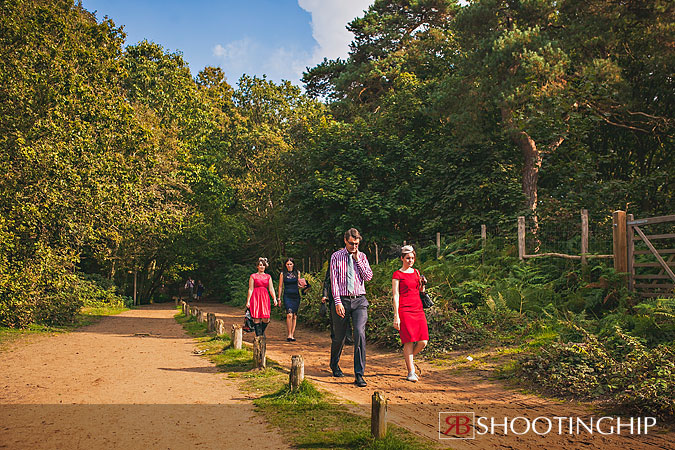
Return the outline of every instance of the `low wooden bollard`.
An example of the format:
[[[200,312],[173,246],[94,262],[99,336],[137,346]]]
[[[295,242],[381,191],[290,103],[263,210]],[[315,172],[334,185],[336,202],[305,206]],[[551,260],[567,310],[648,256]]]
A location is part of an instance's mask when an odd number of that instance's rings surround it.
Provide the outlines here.
[[[371,433],[374,438],[381,439],[385,437],[386,433],[387,400],[381,393],[376,391],[372,396],[371,423]]]
[[[289,387],[291,391],[297,390],[304,379],[304,358],[300,355],[293,355],[291,361],[291,368],[289,376]]]
[[[216,335],[224,335],[225,333],[225,324],[224,320],[220,319],[216,319]]]
[[[208,332],[214,332],[216,328],[216,323],[215,325],[216,318],[215,313],[207,313],[207,326]]]
[[[253,343],[253,355],[255,366],[255,368],[260,369],[266,368],[266,340],[265,336],[255,336]]]
[[[232,347],[235,349],[241,349],[243,341],[243,331],[241,325],[237,324],[232,324],[231,331]]]
[[[197,312],[197,321],[200,323],[204,323],[206,320],[206,316],[204,312],[200,309],[198,307]]]
[[[189,309],[190,313],[190,317],[196,317],[197,313],[197,308],[195,307],[190,306]]]

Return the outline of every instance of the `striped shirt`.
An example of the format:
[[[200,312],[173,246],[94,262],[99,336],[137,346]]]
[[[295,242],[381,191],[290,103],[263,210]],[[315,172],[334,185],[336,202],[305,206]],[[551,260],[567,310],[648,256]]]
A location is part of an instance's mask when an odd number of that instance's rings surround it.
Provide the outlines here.
[[[365,295],[364,281],[371,281],[373,274],[367,258],[363,252],[359,252],[358,257],[358,261],[354,262],[354,292],[348,292],[347,285],[347,275],[348,259],[352,256],[344,248],[332,254],[330,261],[330,270],[331,286],[334,299],[336,305],[341,304],[341,296],[354,295]]]

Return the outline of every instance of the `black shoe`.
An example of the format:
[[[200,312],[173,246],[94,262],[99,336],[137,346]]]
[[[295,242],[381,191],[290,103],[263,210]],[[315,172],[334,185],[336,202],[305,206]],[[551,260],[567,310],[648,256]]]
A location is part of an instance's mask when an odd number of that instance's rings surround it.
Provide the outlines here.
[[[359,387],[366,387],[367,384],[362,375],[358,374],[356,374],[355,380],[354,384]]]
[[[343,377],[345,376],[341,369],[338,366],[336,369],[332,369],[332,376],[338,378]]]

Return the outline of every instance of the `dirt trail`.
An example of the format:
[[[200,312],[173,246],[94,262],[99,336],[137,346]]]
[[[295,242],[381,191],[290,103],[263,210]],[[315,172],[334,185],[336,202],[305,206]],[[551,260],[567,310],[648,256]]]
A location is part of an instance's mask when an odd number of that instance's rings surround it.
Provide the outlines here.
[[[250,401],[240,393],[236,385],[204,358],[193,354],[194,342],[175,321],[173,304],[151,306],[104,318],[100,322],[75,332],[15,342],[0,354],[0,448],[19,449],[154,449],[159,448],[182,449],[242,449],[249,448],[268,449],[289,448],[280,441],[279,431],[271,428],[254,412]]]
[[[388,419],[414,432],[457,449],[491,449],[495,448],[532,449],[626,449],[675,449],[675,433],[656,432],[653,427],[648,435],[626,435],[627,429],[623,428],[622,435],[578,434],[566,434],[566,421],[563,426],[564,434],[558,434],[558,424],[553,417],[582,417],[587,421],[592,416],[601,417],[585,407],[574,403],[549,400],[508,390],[498,383],[473,375],[455,375],[446,370],[421,362],[422,375],[418,384],[405,381],[405,372],[402,354],[376,348],[372,345],[367,348],[366,389],[353,386],[353,347],[346,347],[340,364],[347,377],[338,379],[332,377],[329,368],[330,338],[328,334],[300,328],[296,332],[297,342],[286,342],[285,323],[276,321],[267,328],[267,356],[290,368],[291,355],[302,354],[305,362],[305,375],[322,388],[356,404],[364,414],[369,414],[372,393],[377,390],[383,393],[389,400]],[[543,436],[532,433],[504,436],[500,427],[495,435],[486,434],[473,440],[439,440],[439,415],[441,411],[474,412],[476,416],[492,417],[503,422],[503,418],[528,417],[531,421],[538,417],[547,417],[553,421],[553,431]],[[233,323],[243,323],[242,309],[219,304],[196,304],[206,311],[215,313],[226,322],[226,330]],[[516,423],[515,431],[520,432],[525,426],[523,421]],[[546,430],[545,422],[539,422],[538,431],[543,434]],[[253,337],[251,333],[244,336],[245,341],[252,342]]]

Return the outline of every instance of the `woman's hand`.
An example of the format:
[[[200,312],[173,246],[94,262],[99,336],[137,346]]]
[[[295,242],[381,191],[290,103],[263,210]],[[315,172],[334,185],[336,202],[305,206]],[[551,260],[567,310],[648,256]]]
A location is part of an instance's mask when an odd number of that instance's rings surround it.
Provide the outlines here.
[[[275,297],[274,301],[274,305],[275,307],[279,306],[279,303]]]
[[[393,326],[395,329],[400,331],[400,319],[398,315],[395,315],[393,321]]]
[[[246,302],[246,309],[250,309],[250,300]]]
[[[321,299],[321,303],[325,303],[327,299],[327,297],[322,297]]]

